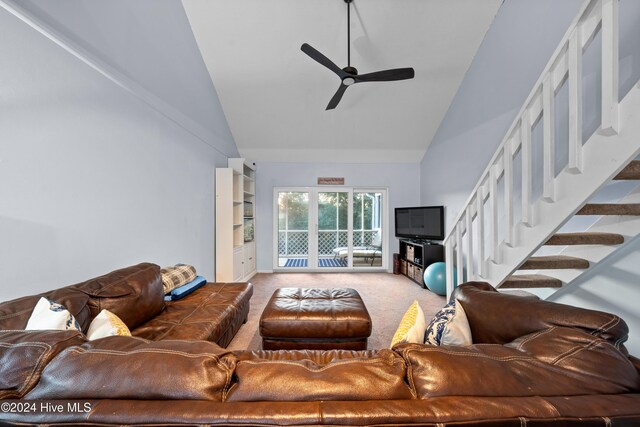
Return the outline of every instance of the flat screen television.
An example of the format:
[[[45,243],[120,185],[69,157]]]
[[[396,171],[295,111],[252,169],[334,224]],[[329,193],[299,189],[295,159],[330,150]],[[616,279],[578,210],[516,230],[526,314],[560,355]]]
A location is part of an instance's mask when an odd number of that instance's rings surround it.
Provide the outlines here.
[[[408,207],[395,209],[395,237],[430,240],[444,240],[444,206],[426,206],[424,207]]]

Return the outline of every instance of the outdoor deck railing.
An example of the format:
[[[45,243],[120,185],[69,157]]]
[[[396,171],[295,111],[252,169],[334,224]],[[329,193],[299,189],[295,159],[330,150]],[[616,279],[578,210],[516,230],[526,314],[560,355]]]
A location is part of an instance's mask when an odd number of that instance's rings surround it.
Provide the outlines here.
[[[309,251],[308,244],[309,234],[309,230],[282,230],[278,232],[278,253],[280,257],[307,257]],[[318,254],[321,256],[334,256],[334,249],[338,247],[348,247],[348,230],[322,230],[318,232]],[[362,246],[371,244],[373,237],[379,230],[365,229],[353,230],[353,246]]]

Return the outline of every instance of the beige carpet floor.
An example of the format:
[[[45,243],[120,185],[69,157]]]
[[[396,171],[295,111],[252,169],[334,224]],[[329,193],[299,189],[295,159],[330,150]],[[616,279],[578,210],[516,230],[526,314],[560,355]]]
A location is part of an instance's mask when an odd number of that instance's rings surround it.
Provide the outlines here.
[[[258,330],[259,320],[264,307],[275,290],[284,287],[319,288],[334,288],[347,287],[355,289],[359,292],[371,316],[373,325],[368,345],[368,349],[388,348],[394,333],[407,308],[417,299],[425,314],[427,323],[439,309],[445,305],[445,297],[439,296],[420,286],[404,276],[385,273],[259,273],[251,279],[254,289],[248,320],[241,328],[228,347],[231,351],[244,349],[255,350],[261,349],[261,338]]]

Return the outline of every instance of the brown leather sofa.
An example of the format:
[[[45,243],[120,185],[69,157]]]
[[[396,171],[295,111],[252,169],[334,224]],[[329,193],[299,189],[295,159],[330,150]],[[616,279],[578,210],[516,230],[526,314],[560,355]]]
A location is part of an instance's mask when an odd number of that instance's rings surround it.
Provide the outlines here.
[[[358,351],[338,350],[229,351],[207,340],[148,340],[137,337],[110,337],[89,342],[77,331],[0,331],[0,398],[14,407],[0,413],[0,420],[8,424],[38,423],[111,425],[115,424],[166,425],[373,425],[480,426],[629,426],[640,425],[640,362],[628,355],[624,345],[629,328],[615,315],[499,293],[486,283],[467,283],[453,293],[467,312],[475,343],[467,347],[438,347],[408,343],[389,350]],[[42,402],[65,409],[51,412]]]
[[[137,265],[117,270],[102,276],[73,285],[36,295],[0,303],[0,330],[15,330],[24,329],[37,301],[44,296],[65,306],[78,321],[83,331],[87,330],[92,320],[104,309],[114,312],[128,327],[134,336],[150,340],[205,340],[214,342],[223,347],[227,346],[247,318],[253,289],[251,283],[208,283],[186,298],[165,303],[160,267],[150,263],[142,263]]]

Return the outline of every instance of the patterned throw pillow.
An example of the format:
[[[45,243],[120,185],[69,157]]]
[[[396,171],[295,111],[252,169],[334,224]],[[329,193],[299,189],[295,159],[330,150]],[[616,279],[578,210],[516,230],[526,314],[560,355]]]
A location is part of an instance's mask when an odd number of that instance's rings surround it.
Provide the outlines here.
[[[80,326],[72,314],[62,305],[43,297],[41,297],[35,307],[27,323],[25,330],[81,330]]]
[[[93,340],[110,336],[131,336],[130,330],[124,322],[115,314],[105,309],[103,309],[93,320],[90,325],[86,335],[89,340]]]
[[[454,345],[463,346],[472,344],[472,339],[471,332],[467,317],[461,304],[456,300],[445,305],[434,317],[426,329],[424,339],[424,343],[438,346],[441,345]]]
[[[181,264],[177,264],[172,267],[164,267],[161,271],[164,293],[167,294],[176,288],[192,281],[196,278],[196,268],[190,265]]]
[[[417,300],[415,300],[404,315],[393,337],[390,348],[392,348],[398,344],[405,343],[422,343],[425,333],[426,323],[424,313]]]

